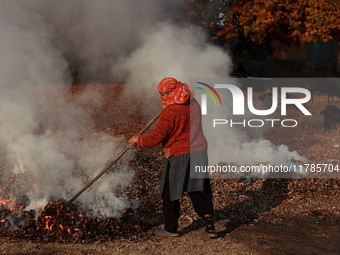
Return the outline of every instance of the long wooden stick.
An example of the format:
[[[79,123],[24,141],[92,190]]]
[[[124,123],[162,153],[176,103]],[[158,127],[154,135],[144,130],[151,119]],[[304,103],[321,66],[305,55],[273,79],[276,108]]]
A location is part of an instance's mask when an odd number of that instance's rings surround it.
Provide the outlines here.
[[[105,172],[109,170],[114,163],[130,148],[130,144],[127,144],[125,147],[116,158],[113,159],[102,171],[85,186],[74,196],[66,203],[69,204],[70,204],[77,198],[87,189],[102,176]],[[144,127],[137,135],[138,136],[142,134],[159,118],[162,111],[160,111],[153,119],[148,122]]]

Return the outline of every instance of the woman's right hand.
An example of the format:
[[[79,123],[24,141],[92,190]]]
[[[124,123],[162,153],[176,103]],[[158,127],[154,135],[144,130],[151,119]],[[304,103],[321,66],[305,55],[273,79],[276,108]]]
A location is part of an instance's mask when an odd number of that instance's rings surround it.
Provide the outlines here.
[[[138,143],[138,136],[133,136],[129,141],[128,143],[130,144],[129,147],[130,149],[134,144]]]

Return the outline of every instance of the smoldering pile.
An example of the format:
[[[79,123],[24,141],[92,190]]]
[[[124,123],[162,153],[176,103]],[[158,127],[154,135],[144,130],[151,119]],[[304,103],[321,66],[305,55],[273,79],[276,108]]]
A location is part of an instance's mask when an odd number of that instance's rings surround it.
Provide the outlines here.
[[[131,208],[124,210],[122,216],[118,218],[106,217],[107,218],[91,217],[91,212],[82,210],[77,206],[73,204],[68,204],[61,200],[57,201],[50,201],[40,212],[37,220],[35,220],[36,213],[32,210],[23,212],[24,204],[16,204],[12,209],[4,205],[0,205],[0,237],[12,237],[28,239],[36,241],[56,242],[77,243],[85,243],[111,241],[122,238],[132,240],[144,238],[148,235],[147,231],[150,227],[137,219],[134,212]]]

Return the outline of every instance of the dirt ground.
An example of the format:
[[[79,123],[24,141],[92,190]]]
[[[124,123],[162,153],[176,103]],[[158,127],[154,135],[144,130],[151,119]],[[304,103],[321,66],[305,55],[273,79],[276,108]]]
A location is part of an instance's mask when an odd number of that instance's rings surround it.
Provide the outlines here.
[[[235,179],[212,179],[215,213],[215,219],[218,238],[208,239],[199,237],[204,225],[195,213],[187,196],[181,199],[180,238],[159,238],[151,235],[154,230],[162,227],[161,203],[158,199],[161,171],[164,160],[160,147],[147,149],[137,149],[135,153],[128,153],[130,164],[136,169],[136,181],[127,191],[129,196],[141,202],[137,212],[142,221],[151,224],[147,235],[137,240],[127,240],[121,239],[110,242],[81,244],[77,243],[52,243],[5,237],[0,237],[0,254],[149,254],[314,254],[340,254],[340,179],[256,179],[247,184]],[[327,105],[327,95],[317,94],[314,98],[314,103],[307,104],[314,117],[302,117],[292,110],[291,114],[298,119],[301,126],[294,133],[283,128],[275,128],[267,131],[263,137],[277,144],[286,144],[290,150],[295,150],[312,162],[340,164],[340,148],[335,146],[340,144],[340,129],[323,132],[323,118],[320,113]],[[124,87],[117,85],[100,85],[104,103],[103,107],[95,109],[93,116],[98,124],[98,130],[128,139],[159,111],[160,105],[146,107],[138,100],[128,109],[126,102],[117,99]],[[73,91],[74,95],[82,92],[83,86],[74,86]],[[334,105],[340,107],[340,99],[336,98]],[[126,118],[120,118],[123,111]]]
[[[290,219],[280,223],[271,223],[259,221],[246,225],[242,225],[226,234],[223,233],[218,239],[208,240],[199,236],[201,229],[188,232],[184,232],[183,236],[176,238],[152,238],[148,240],[138,241],[119,240],[115,242],[102,243],[81,245],[82,244],[36,243],[30,241],[20,240],[7,240],[1,239],[1,254],[107,254],[167,254],[171,253],[178,254],[339,254],[339,223],[329,223],[319,219],[307,220],[301,217]],[[217,230],[225,229],[222,223],[217,223]]]

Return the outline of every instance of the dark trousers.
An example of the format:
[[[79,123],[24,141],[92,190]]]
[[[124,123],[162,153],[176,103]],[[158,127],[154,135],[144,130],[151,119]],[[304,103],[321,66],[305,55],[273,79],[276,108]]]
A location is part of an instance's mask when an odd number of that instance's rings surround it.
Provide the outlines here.
[[[180,205],[179,200],[171,201],[170,197],[169,180],[169,170],[167,172],[162,199],[163,199],[163,212],[165,228],[168,232],[177,232],[178,226],[178,219],[180,215]],[[211,188],[209,184],[205,192],[197,191],[199,192],[187,192],[193,204],[196,213],[202,218],[205,214],[213,214],[212,193]]]

